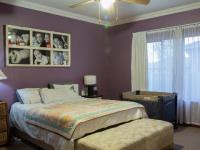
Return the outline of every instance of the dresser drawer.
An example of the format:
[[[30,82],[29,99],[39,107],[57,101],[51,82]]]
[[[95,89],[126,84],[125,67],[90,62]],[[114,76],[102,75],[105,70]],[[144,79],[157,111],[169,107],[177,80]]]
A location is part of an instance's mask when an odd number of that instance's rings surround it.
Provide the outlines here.
[[[0,132],[0,145],[6,144],[8,140],[8,136],[7,132]]]
[[[7,118],[1,118],[0,121],[0,133],[2,131],[6,131],[7,129]]]
[[[6,116],[7,114],[7,108],[6,103],[0,103],[0,116]]]
[[[8,124],[7,120],[8,116],[7,107],[7,103],[5,102],[0,102],[0,145],[4,145],[7,144],[8,140]]]

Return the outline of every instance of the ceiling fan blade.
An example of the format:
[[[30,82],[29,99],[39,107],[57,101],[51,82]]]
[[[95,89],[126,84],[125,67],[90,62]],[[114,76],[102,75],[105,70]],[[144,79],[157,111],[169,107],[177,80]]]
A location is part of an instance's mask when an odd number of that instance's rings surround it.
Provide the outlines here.
[[[84,5],[97,1],[95,0],[86,0],[84,1],[79,3],[69,6],[70,8],[74,8]]]
[[[149,4],[150,0],[119,0],[121,1],[131,3],[144,4],[145,5]]]

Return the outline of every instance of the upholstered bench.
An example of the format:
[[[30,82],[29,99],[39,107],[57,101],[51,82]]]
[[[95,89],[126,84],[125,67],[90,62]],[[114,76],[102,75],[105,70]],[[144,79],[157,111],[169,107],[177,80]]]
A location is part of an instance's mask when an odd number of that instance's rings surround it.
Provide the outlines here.
[[[164,150],[173,149],[173,127],[170,123],[158,120],[148,119],[141,119],[139,120],[132,121],[128,123],[127,123],[99,132],[92,134],[78,140],[76,144],[76,150]]]

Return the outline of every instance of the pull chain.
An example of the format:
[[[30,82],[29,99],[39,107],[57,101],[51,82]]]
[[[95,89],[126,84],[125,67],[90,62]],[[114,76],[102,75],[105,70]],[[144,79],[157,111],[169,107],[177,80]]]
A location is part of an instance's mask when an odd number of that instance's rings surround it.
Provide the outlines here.
[[[99,2],[99,23],[100,25],[102,21],[101,18],[101,7],[100,0],[99,0],[98,4]]]
[[[118,2],[116,0],[115,5],[115,21],[117,22],[119,18],[119,13]]]

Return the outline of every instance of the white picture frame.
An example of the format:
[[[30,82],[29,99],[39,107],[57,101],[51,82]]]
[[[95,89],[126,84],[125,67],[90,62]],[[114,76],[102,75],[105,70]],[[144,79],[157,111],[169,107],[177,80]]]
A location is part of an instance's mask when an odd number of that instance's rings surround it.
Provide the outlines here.
[[[67,33],[63,33],[51,31],[36,29],[30,28],[11,25],[6,25],[6,33],[5,37],[6,47],[6,66],[11,67],[70,67],[71,65],[71,35]]]

